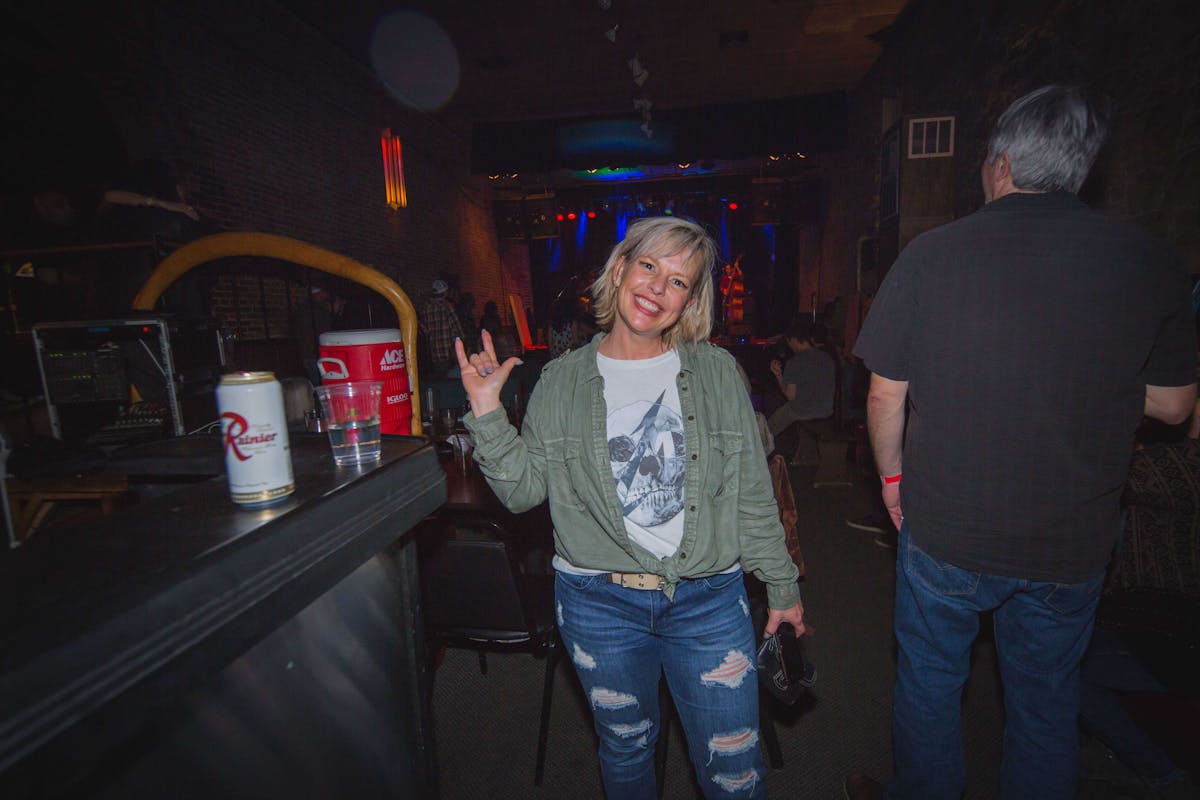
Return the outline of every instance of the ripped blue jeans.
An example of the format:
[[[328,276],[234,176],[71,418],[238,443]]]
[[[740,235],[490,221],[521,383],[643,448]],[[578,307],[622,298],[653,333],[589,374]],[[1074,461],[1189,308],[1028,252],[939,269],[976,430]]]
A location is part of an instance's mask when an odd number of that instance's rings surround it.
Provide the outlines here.
[[[654,746],[660,732],[659,679],[664,672],[686,735],[690,760],[707,798],[766,798],[765,768],[759,743],[758,686],[755,671],[755,638],[740,570],[707,578],[679,582],[672,602],[661,591],[626,588],[611,583],[608,575],[584,576],[560,572],[556,573],[556,610],[562,640],[578,674],[591,707],[599,743],[599,759],[607,798],[654,800]]]

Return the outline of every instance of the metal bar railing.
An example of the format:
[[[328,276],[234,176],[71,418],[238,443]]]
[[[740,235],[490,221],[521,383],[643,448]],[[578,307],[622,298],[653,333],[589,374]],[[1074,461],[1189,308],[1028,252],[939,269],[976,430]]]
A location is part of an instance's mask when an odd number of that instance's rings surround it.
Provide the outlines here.
[[[157,266],[136,295],[133,307],[140,310],[152,310],[158,299],[172,283],[197,265],[220,258],[239,256],[255,256],[272,258],[320,270],[366,286],[381,294],[395,309],[399,322],[410,380],[413,434],[421,431],[421,417],[417,354],[417,314],[409,298],[396,282],[377,270],[353,259],[301,241],[271,234],[242,232],[216,234],[198,239],[175,250]]]

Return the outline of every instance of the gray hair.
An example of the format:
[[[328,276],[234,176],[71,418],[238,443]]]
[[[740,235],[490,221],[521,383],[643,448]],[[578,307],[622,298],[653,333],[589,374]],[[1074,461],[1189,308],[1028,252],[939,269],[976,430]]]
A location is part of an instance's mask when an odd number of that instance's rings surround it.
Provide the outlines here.
[[[1001,115],[988,140],[987,162],[992,165],[1003,153],[1008,155],[1014,188],[1022,190],[1078,192],[1088,174],[1107,133],[1108,115],[1091,103],[1079,87],[1053,84],[1039,88],[1017,99]]]
[[[640,219],[630,225],[625,238],[614,247],[600,275],[591,287],[593,313],[601,330],[610,331],[616,316],[615,272],[624,261],[632,262],[642,257],[660,258],[682,252],[686,254],[685,263],[692,269],[693,279],[690,286],[690,302],[674,325],[663,334],[663,342],[671,349],[681,342],[698,342],[709,338],[713,323],[713,297],[712,276],[719,251],[711,236],[697,223],[680,217],[664,216]]]

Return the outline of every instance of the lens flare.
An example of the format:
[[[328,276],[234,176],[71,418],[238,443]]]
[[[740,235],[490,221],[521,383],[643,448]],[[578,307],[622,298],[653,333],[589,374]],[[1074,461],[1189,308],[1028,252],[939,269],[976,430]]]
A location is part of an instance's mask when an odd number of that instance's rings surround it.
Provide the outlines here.
[[[448,35],[437,23],[425,15],[411,11],[394,11],[381,18],[372,32],[369,53],[374,70],[389,92],[404,105],[422,111],[436,110],[449,102],[457,89],[460,75],[460,64],[456,48]]]

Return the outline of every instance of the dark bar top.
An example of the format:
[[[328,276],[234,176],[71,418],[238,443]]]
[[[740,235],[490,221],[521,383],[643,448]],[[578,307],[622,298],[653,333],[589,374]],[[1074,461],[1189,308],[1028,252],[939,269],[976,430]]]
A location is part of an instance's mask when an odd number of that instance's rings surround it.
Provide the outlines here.
[[[446,500],[445,478],[432,447],[417,437],[385,437],[381,461],[358,467],[336,467],[324,434],[291,434],[296,492],[279,504],[251,511],[232,503],[222,473],[84,525],[47,531],[0,559],[0,772],[117,696],[156,682],[175,690],[236,656],[391,543]],[[200,436],[176,439],[138,453],[125,464],[129,473],[200,473],[222,468],[219,438]]]

